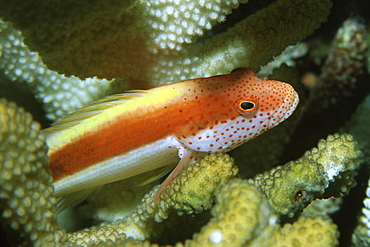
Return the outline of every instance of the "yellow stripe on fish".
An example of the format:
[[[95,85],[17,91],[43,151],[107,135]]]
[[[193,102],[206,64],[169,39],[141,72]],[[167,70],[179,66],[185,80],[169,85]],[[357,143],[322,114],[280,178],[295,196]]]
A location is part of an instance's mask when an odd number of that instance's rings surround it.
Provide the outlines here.
[[[298,103],[298,95],[289,84],[272,80],[260,79],[248,68],[235,69],[231,74],[187,80],[151,89],[106,97],[70,115],[44,130],[49,148],[50,166],[54,179],[55,195],[60,196],[102,185],[127,178],[163,167],[170,169],[178,163],[175,169],[161,186],[159,193],[167,187],[171,180],[190,164],[208,153],[227,152],[248,141],[285,120],[292,114]]]

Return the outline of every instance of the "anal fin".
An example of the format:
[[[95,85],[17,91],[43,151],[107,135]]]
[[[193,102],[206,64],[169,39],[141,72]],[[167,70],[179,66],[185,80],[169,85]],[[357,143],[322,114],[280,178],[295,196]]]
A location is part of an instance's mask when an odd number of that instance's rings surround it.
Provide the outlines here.
[[[90,196],[91,195],[97,192],[102,186],[97,186],[99,187],[95,187],[76,192],[70,194],[64,195],[57,197],[57,208],[56,212],[59,213],[61,212],[70,206],[75,205],[80,203]]]

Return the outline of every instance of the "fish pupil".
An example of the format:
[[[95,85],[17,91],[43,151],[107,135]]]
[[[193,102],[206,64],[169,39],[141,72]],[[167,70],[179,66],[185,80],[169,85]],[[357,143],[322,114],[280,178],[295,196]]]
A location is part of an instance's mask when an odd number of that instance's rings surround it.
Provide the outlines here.
[[[252,109],[254,107],[254,103],[248,102],[242,102],[240,105],[241,109],[246,110]]]

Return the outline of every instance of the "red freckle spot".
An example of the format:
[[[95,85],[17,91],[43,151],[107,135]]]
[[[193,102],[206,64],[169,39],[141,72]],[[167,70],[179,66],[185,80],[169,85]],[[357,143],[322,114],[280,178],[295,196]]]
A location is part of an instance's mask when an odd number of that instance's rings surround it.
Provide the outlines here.
[[[202,148],[198,147],[197,146],[197,150],[200,150]]]
[[[249,119],[249,123],[252,123],[254,121],[250,120]]]
[[[244,135],[243,138],[246,138],[247,136],[248,135]]]
[[[254,129],[256,126],[254,125],[250,128]]]
[[[197,134],[193,133],[190,135],[194,136]]]
[[[208,146],[212,147],[215,145],[211,144]]]
[[[257,118],[256,114],[254,117],[253,115],[253,118]]]
[[[264,122],[262,121],[258,122],[261,124]]]
[[[224,135],[224,133],[221,133],[221,135]]]
[[[267,126],[268,125],[264,125],[262,126],[266,128]]]
[[[206,136],[206,138],[209,138],[211,136]]]
[[[219,122],[217,119],[215,122],[216,126]]]
[[[259,116],[263,116],[262,112],[261,114],[260,112]]]
[[[172,148],[172,146],[168,146],[168,148]]]
[[[239,124],[240,122],[241,121],[236,121],[236,124]]]
[[[239,131],[235,131],[233,132],[234,134],[238,132]]]
[[[211,131],[213,128],[213,126],[211,126],[210,129]]]
[[[216,142],[220,140],[220,138],[218,138],[215,140]]]
[[[229,144],[227,143],[229,142],[224,142],[225,145]]]
[[[225,131],[229,131],[228,127],[226,130],[225,128]]]
[[[203,139],[201,138],[203,137],[198,137],[199,140]]]
[[[230,138],[234,136],[230,134],[229,137]]]
[[[227,123],[227,121],[221,121],[221,123]]]
[[[183,138],[186,138],[186,136],[182,135]]]
[[[193,143],[192,142],[188,142],[188,144],[192,145]]]
[[[221,150],[222,148],[223,147],[218,147],[218,150]]]
[[[184,98],[184,100],[187,100],[187,98]]]
[[[247,120],[244,119],[240,122],[245,122]]]
[[[249,135],[252,135],[254,133],[249,133]]]

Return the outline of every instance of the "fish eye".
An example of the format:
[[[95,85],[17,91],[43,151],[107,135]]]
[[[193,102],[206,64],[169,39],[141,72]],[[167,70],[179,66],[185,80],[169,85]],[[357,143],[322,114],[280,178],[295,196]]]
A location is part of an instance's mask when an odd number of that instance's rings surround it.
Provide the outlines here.
[[[247,115],[253,113],[257,110],[258,106],[257,101],[252,99],[240,98],[241,99],[237,99],[234,104],[234,109],[239,113],[242,115]]]

